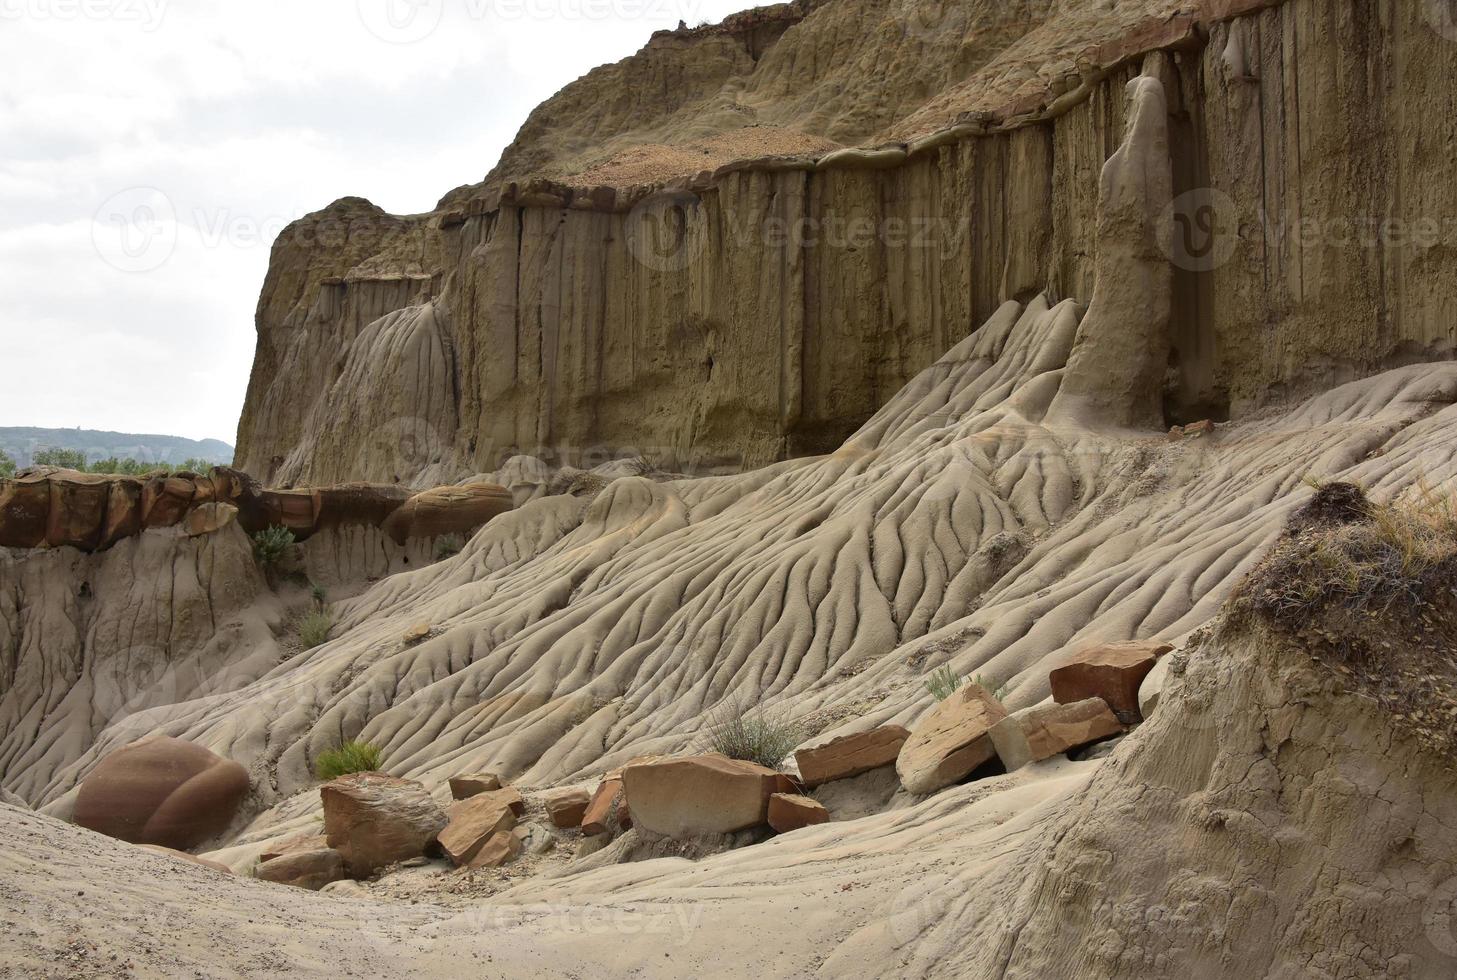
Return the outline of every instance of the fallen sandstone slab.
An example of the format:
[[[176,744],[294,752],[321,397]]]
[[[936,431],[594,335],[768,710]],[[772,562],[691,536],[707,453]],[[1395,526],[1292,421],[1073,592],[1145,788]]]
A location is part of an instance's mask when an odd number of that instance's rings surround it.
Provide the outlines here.
[[[1098,697],[1068,704],[1042,704],[1016,712],[996,724],[989,734],[998,755],[1009,772],[1120,733],[1125,729],[1106,702]]]
[[[1139,688],[1146,675],[1153,669],[1158,658],[1173,649],[1170,644],[1155,642],[1133,642],[1094,646],[1075,652],[1064,664],[1050,671],[1049,679],[1054,700],[1062,705],[1101,696],[1124,724],[1135,724],[1142,720],[1138,700]]]
[[[508,832],[516,827],[517,818],[508,803],[490,794],[481,794],[453,804],[448,811],[448,825],[438,834],[438,840],[447,857],[457,865],[468,865],[487,842],[498,833]]]
[[[325,847],[307,850],[300,850],[279,856],[258,865],[254,873],[258,879],[313,891],[318,891],[326,885],[346,878],[348,873],[343,856],[336,850]]]
[[[894,764],[911,732],[898,725],[887,725],[870,731],[844,735],[822,745],[796,751],[795,758],[803,785],[812,788],[834,780],[849,778],[882,766]]]
[[[942,701],[912,733],[901,749],[895,765],[902,785],[908,792],[919,794],[930,793],[960,781],[995,756],[995,749],[989,737],[990,729],[1007,716],[1006,708],[978,684],[968,682]]]
[[[730,833],[765,824],[770,796],[786,786],[781,774],[756,764],[715,754],[668,759],[627,766],[623,772],[624,793],[631,806],[634,824],[658,834],[679,839]]]
[[[787,833],[804,827],[828,822],[830,818],[827,809],[817,801],[809,797],[797,794],[775,793],[770,796],[767,814],[767,822],[772,829],[779,833]]]
[[[352,876],[362,878],[387,865],[421,855],[450,821],[420,783],[375,772],[361,772],[342,776],[320,787],[328,845],[341,853]]]

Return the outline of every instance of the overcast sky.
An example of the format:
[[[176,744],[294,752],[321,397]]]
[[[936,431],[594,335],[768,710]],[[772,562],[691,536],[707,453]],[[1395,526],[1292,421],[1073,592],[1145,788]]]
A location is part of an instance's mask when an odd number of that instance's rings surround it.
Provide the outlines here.
[[[640,48],[653,30],[710,21],[755,4],[741,0],[0,0],[0,416],[0,424],[92,428],[234,440],[254,347],[253,315],[272,240],[288,222],[345,195],[360,195],[397,214],[429,210],[447,190],[483,178],[533,106],[598,64],[617,60]]]

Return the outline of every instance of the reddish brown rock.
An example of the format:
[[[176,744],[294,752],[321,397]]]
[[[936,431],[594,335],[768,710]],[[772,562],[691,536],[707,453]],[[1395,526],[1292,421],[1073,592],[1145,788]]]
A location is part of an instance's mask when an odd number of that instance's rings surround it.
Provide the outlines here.
[[[421,855],[448,823],[446,815],[418,782],[375,772],[362,772],[340,777],[320,787],[328,845],[341,853],[352,876],[366,877],[383,866]]]
[[[0,481],[0,547],[31,548],[38,547],[45,543],[50,504],[50,489],[48,480],[40,476],[31,476]]]
[[[1124,728],[1106,702],[1099,697],[1068,704],[1043,704],[1014,713],[994,726],[990,735],[997,752],[1008,771],[1013,771],[1033,762],[1037,762],[1122,732]]]
[[[506,803],[491,798],[493,794],[481,794],[451,805],[448,812],[449,823],[439,834],[438,839],[447,856],[457,865],[469,864],[484,844],[496,834],[510,831],[516,827],[516,815]]]
[[[238,764],[222,758],[203,747],[174,738],[154,736],[111,753],[85,777],[78,792],[73,817],[75,823],[108,836],[138,844],[154,844],[184,851],[224,831],[231,822],[250,787],[248,773]]]
[[[979,685],[969,682],[958,689],[938,705],[907,739],[897,759],[897,772],[903,787],[910,792],[920,794],[930,793],[957,782],[994,757],[995,750],[988,735],[990,728],[1007,716],[1005,708]]]
[[[505,864],[519,856],[523,848],[525,836],[523,832],[524,828],[517,828],[513,830],[495,833],[484,842],[467,865],[470,869],[497,867]]]
[[[50,476],[50,504],[47,525],[46,540],[53,547],[67,546],[88,551],[95,550],[100,543],[105,527],[110,491],[110,482],[106,477],[89,474],[62,472]]]
[[[549,792],[542,795],[542,802],[552,824],[559,828],[577,828],[581,826],[592,797],[586,790],[578,788],[568,788]]]
[[[320,507],[319,491],[314,490],[263,490],[258,492],[257,499],[268,526],[281,526],[293,532],[296,538],[302,540],[314,531],[317,524]]]
[[[623,773],[623,789],[631,805],[634,824],[658,834],[681,839],[716,834],[725,834],[764,824],[770,796],[781,789],[780,774],[753,763],[729,759],[721,755],[704,755],[663,760],[627,766]]]
[[[767,813],[767,822],[777,833],[786,833],[807,826],[829,822],[829,815],[825,808],[815,800],[806,796],[796,794],[776,793],[770,797]]]
[[[277,844],[271,845],[259,853],[258,858],[259,863],[265,863],[283,855],[303,851],[319,850],[328,847],[327,835],[300,834],[287,839]]]
[[[232,869],[221,862],[191,854],[186,852],[158,845],[145,844],[139,846],[144,850],[157,854],[194,864],[218,872],[226,874],[233,874]]]
[[[125,538],[139,533],[142,527],[141,503],[143,486],[139,480],[119,477],[110,484],[108,496],[107,511],[99,547],[106,548]]]
[[[1150,642],[1134,642],[1090,647],[1073,654],[1064,665],[1052,670],[1049,677],[1054,700],[1061,704],[1068,704],[1100,696],[1125,725],[1142,721],[1138,703],[1139,686],[1160,656],[1172,649],[1170,644]]]
[[[194,508],[187,514],[182,523],[184,531],[189,536],[199,536],[216,532],[234,521],[237,516],[237,508],[228,503],[210,502]]]
[[[581,828],[584,835],[591,836],[611,833],[631,827],[631,819],[627,812],[622,777],[603,779],[592,797],[582,819]]]
[[[175,477],[156,476],[147,480],[143,487],[141,497],[141,521],[146,528],[172,526],[178,523],[191,505],[196,487],[191,481]]]
[[[797,751],[795,757],[803,784],[810,788],[835,780],[852,777],[882,766],[894,764],[902,747],[911,733],[901,726],[890,725],[863,732],[842,736],[822,745]]]
[[[258,879],[315,891],[319,891],[324,885],[347,878],[346,863],[338,851],[326,847],[317,849],[294,851],[261,863],[256,868],[255,875]]]
[[[396,509],[382,525],[384,532],[401,545],[411,538],[431,538],[451,534],[466,534],[512,508],[511,492],[502,487],[490,484],[471,484],[464,486],[444,486],[418,493]]]
[[[502,784],[498,776],[492,773],[478,773],[450,778],[448,782],[454,800],[462,800],[484,792],[499,790]],[[428,635],[429,628],[427,624],[424,635]],[[409,640],[409,633],[405,637]]]

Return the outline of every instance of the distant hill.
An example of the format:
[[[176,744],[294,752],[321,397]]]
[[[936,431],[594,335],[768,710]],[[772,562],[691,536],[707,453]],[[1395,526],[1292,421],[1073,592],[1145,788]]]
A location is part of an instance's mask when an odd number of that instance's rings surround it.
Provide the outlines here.
[[[4,451],[20,466],[29,465],[33,451],[49,448],[73,449],[85,452],[88,463],[113,457],[120,459],[132,458],[139,462],[180,463],[190,458],[201,459],[218,464],[231,464],[234,447],[217,439],[194,440],[170,435],[122,433],[98,430],[21,427],[0,427],[0,451]]]

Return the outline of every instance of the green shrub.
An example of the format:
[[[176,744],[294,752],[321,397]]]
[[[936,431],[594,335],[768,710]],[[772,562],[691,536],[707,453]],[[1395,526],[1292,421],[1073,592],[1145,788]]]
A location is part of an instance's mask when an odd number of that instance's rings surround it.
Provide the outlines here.
[[[86,456],[82,451],[55,447],[36,450],[32,455],[32,466],[51,466],[75,470],[84,470],[86,466]]]
[[[275,565],[295,542],[294,534],[286,528],[279,526],[271,526],[252,535],[254,555],[257,561],[264,566]]]
[[[327,641],[329,632],[333,624],[332,620],[326,613],[319,611],[311,611],[300,617],[296,624],[297,633],[304,649],[311,649],[320,645]]]
[[[310,583],[310,595],[316,607],[321,610],[326,602],[327,594],[325,589],[322,585],[315,583]]]
[[[13,458],[7,453],[0,449],[0,478],[13,478],[17,471],[17,467]]]
[[[944,701],[961,686],[963,679],[948,665],[943,665],[932,672],[925,682],[926,687],[937,701]]]
[[[439,538],[436,544],[435,555],[437,561],[452,557],[459,553],[463,547],[462,539],[458,535],[450,534]]]
[[[788,754],[803,738],[800,726],[786,719],[780,712],[765,708],[746,710],[736,701],[720,708],[712,717],[709,741],[713,750],[730,758],[753,762],[771,768],[778,768]]]
[[[383,750],[367,741],[351,740],[343,743],[336,749],[323,752],[315,762],[315,774],[321,781],[328,781],[349,773],[378,771]]]

